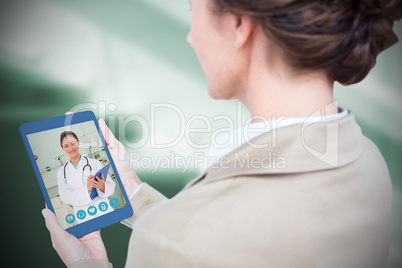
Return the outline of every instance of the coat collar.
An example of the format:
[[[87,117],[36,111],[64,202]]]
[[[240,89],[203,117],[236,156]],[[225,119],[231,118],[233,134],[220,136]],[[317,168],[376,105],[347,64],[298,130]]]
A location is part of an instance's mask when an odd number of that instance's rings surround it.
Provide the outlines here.
[[[364,145],[364,140],[360,128],[355,120],[354,114],[350,111],[348,116],[333,121],[312,123],[298,124],[277,129],[263,134],[251,140],[252,143],[246,143],[219,159],[219,161],[207,169],[199,176],[184,188],[188,188],[204,178],[206,183],[236,176],[300,173],[339,168],[356,160],[361,155]],[[266,145],[265,148],[255,148],[255,145]]]
[[[73,168],[77,170],[84,161],[85,165],[86,163],[87,165],[85,157],[82,154],[81,156],[78,162],[77,161],[77,165],[75,168],[71,161],[71,160],[70,158],[67,163],[68,165],[66,166],[71,166]]]

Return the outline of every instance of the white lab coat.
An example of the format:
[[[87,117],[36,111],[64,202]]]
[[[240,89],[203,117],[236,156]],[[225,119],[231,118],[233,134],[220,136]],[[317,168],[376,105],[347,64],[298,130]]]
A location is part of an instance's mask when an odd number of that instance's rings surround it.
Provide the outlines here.
[[[92,168],[92,172],[88,166],[83,170],[84,166],[88,163],[86,160],[82,155],[75,169],[70,160],[65,168],[67,181],[64,180],[64,166],[60,167],[57,174],[59,195],[63,202],[73,206],[75,218],[78,224],[92,219],[113,211],[113,209],[110,205],[107,197],[114,193],[115,184],[108,174],[105,183],[105,190],[104,194],[101,190],[97,189],[98,195],[92,200],[90,197],[90,193],[87,189],[87,179],[89,175],[94,175],[104,166],[97,160],[88,158],[89,164]],[[86,216],[83,220],[77,217],[77,212],[84,209]],[[106,202],[108,207],[106,211],[101,211],[98,206],[102,202]],[[97,212],[93,216],[88,213],[88,209],[90,206],[94,206]]]

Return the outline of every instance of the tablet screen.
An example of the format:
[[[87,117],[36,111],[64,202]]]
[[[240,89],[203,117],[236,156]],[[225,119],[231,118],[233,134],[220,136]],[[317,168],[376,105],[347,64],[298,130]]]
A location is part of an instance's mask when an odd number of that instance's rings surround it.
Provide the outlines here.
[[[62,227],[66,229],[75,226],[125,207],[127,203],[117,180],[114,168],[106,152],[94,121],[87,121],[34,133],[26,135],[42,179],[57,218]],[[100,180],[94,177],[97,173],[106,174]]]

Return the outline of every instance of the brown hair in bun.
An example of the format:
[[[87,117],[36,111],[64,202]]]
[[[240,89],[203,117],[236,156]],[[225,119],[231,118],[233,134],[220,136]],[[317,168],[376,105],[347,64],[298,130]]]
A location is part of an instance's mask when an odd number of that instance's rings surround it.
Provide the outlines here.
[[[375,64],[377,55],[384,50],[396,43],[398,39],[393,30],[393,21],[401,19],[402,9],[402,0],[325,0],[321,1],[299,0],[214,0],[216,11],[221,12],[228,11],[239,16],[244,15],[252,17],[262,25],[268,37],[274,40],[279,46],[283,48],[290,64],[296,69],[325,70],[328,76],[332,79],[346,85],[357,83],[364,79]]]

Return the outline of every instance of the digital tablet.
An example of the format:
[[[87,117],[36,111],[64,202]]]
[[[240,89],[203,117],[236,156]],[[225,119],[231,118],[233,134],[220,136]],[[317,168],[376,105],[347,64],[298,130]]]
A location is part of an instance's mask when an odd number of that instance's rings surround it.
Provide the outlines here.
[[[44,198],[48,208],[53,211],[62,227],[74,236],[79,237],[125,219],[132,216],[133,212],[116,168],[101,131],[94,113],[90,111],[81,112],[23,124],[20,127],[20,132]],[[99,171],[106,174],[105,180],[99,181],[93,178]]]

